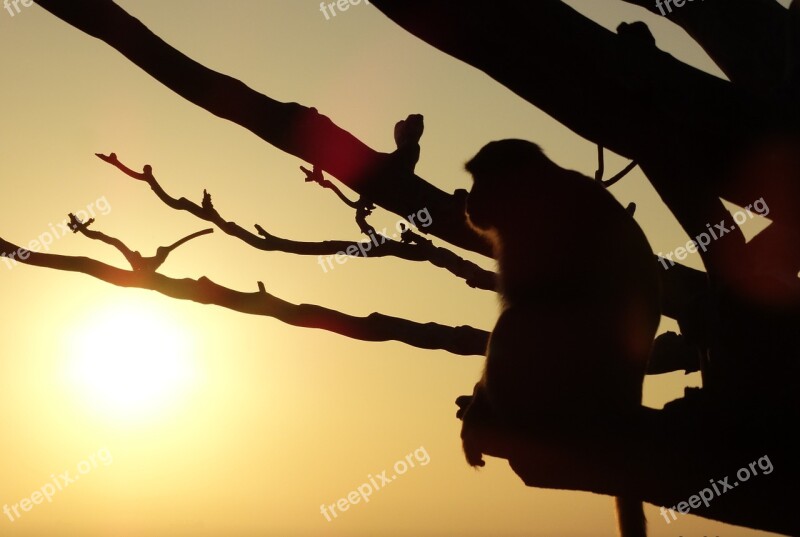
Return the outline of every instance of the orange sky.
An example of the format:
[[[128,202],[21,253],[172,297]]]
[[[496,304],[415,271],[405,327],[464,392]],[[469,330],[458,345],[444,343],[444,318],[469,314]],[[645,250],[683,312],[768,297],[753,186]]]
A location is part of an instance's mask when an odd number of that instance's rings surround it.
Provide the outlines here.
[[[0,506],[18,504],[68,471],[81,477],[12,521],[0,512],[1,536],[203,536],[207,535],[344,536],[594,536],[615,533],[613,503],[607,496],[525,488],[504,461],[492,460],[478,473],[467,466],[461,453],[454,398],[471,391],[483,359],[421,350],[397,343],[372,344],[137,290],[119,289],[86,276],[0,263],[2,351],[0,355]],[[275,235],[302,240],[359,239],[352,213],[329,191],[304,182],[298,160],[175,96],[106,45],[79,32],[37,7],[20,5],[20,13],[0,12],[0,118],[0,236],[22,245],[57,227],[67,214],[104,200],[95,227],[146,253],[208,225],[163,206],[148,189],[93,156],[113,151],[133,169],[148,163],[169,193],[199,201],[204,187],[212,193],[217,210],[247,228],[256,222]],[[426,116],[418,174],[448,192],[470,185],[462,164],[490,139],[517,137],[535,140],[557,163],[592,175],[596,165],[595,147],[484,76],[412,38],[364,2],[327,21],[314,0],[118,2],[169,43],[206,66],[236,77],[273,98],[313,106],[377,150],[392,151],[394,122],[414,112]],[[314,257],[258,252],[218,231],[189,243],[172,255],[160,271],[174,277],[206,277],[236,290],[253,291],[261,280],[269,292],[295,303],[316,303],[361,316],[374,311],[418,320],[490,328],[498,310],[492,293],[474,290],[439,268],[395,259],[353,260],[325,273]],[[661,48],[701,69],[722,76],[697,46],[664,19],[615,0],[572,0],[567,2],[608,28],[632,19],[648,22]],[[656,251],[671,251],[688,240],[637,170],[611,190],[622,203],[637,201],[637,217]],[[752,536],[764,534],[689,517],[668,526],[651,505],[647,507],[651,536],[699,535]],[[379,475],[400,460],[414,464],[393,482],[329,521],[320,511]],[[108,247],[71,234],[57,237],[49,247],[53,253],[90,256],[126,268],[120,254]],[[644,403],[657,408],[700,380],[677,374],[647,379]],[[108,357],[148,368],[124,370],[105,377]],[[394,225],[398,217],[378,210],[370,221],[378,228]],[[619,170],[627,161],[608,154],[607,170]],[[169,334],[156,349],[147,342],[161,332]],[[150,391],[125,392],[132,381]],[[686,264],[701,268],[695,255]]]

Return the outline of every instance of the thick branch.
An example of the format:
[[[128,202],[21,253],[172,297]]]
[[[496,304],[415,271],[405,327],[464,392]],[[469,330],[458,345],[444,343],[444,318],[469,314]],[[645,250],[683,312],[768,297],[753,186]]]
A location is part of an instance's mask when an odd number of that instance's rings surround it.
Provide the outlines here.
[[[654,0],[623,0],[629,3],[643,7],[654,13],[665,16],[685,30],[709,55],[731,81],[758,95],[772,95],[789,81],[788,77],[796,72],[799,58],[790,53],[792,34],[796,36],[798,28],[793,28],[792,20],[787,10],[774,0],[705,0],[701,3],[685,4],[679,8],[675,6],[665,7],[662,1],[660,10]]]
[[[714,121],[729,124],[731,110],[742,111],[747,101],[730,84],[689,66],[654,48],[642,50],[640,45],[607,30],[558,0],[541,0],[534,2],[499,1],[493,10],[453,10],[450,5],[414,0],[400,2],[377,0],[374,5],[405,29],[437,48],[479,69],[586,138],[631,159],[663,151],[660,141],[666,139],[672,144],[679,141],[666,137],[665,132],[682,132],[694,141],[706,133],[696,130],[696,125]],[[743,135],[758,117],[741,114],[743,123],[732,131]],[[670,106],[682,95],[691,95],[693,99],[680,99],[680,106]]]
[[[321,329],[364,341],[385,341],[396,340],[421,349],[439,349],[460,355],[483,355],[489,333],[469,326],[450,327],[434,323],[420,323],[377,313],[373,313],[365,317],[357,317],[312,304],[293,304],[267,293],[261,284],[258,291],[250,293],[233,290],[215,283],[204,277],[198,279],[175,279],[150,271],[126,271],[89,258],[23,251],[16,245],[0,238],[0,252],[21,252],[20,263],[65,271],[83,273],[116,286],[149,289],[173,298],[220,306],[239,312],[270,317],[294,326]]]
[[[283,103],[255,91],[240,81],[209,69],[182,54],[154,34],[139,21],[109,0],[83,0],[79,2],[66,2],[58,0],[38,0],[38,5],[84,32],[107,43],[157,80],[184,98],[218,116],[241,125],[277,148],[325,170],[367,199],[402,217],[427,206],[434,221],[426,231],[460,247],[487,255],[491,254],[489,247],[466,226],[462,208],[452,196],[433,186],[400,165],[388,154],[377,152],[312,108],[295,103]]]

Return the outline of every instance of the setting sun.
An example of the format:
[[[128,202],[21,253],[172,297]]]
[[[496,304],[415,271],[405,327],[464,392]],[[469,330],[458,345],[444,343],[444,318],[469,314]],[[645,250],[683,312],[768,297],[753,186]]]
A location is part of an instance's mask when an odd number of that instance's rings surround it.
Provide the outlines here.
[[[138,416],[162,410],[180,396],[194,376],[191,354],[191,339],[178,322],[164,317],[155,310],[136,305],[130,306],[120,305],[96,312],[76,327],[70,339],[69,379],[72,386],[81,393],[94,408],[102,408],[116,416]]]

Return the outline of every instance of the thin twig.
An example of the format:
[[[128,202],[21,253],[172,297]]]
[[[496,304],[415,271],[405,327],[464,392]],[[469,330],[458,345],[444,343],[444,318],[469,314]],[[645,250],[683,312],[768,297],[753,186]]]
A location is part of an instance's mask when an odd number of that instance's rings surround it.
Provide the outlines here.
[[[595,180],[602,182],[603,177],[604,173],[604,149],[602,145],[598,144],[597,146],[598,156],[598,168],[595,174]]]
[[[340,199],[351,208],[357,209],[360,207],[359,202],[355,202],[348,199],[336,185],[332,181],[325,179],[321,171],[317,166],[313,166],[313,170],[309,170],[301,165],[300,168],[306,175],[305,182],[314,182],[325,188],[333,190]]]
[[[603,179],[604,171],[604,147],[598,143],[597,147],[598,153],[598,168],[595,173],[595,180],[601,182],[602,185],[607,188],[611,186],[620,180],[638,165],[636,161],[632,161],[621,171],[605,182]]]
[[[180,239],[169,246],[158,247],[155,256],[147,257],[142,256],[140,252],[132,250],[119,239],[110,236],[102,232],[89,229],[89,225],[93,223],[95,219],[91,219],[85,223],[81,222],[74,214],[69,213],[70,225],[74,233],[80,233],[90,239],[97,240],[110,245],[117,249],[126,259],[133,270],[154,272],[165,262],[168,255],[177,248],[190,240],[214,232],[211,228],[196,232]]]
[[[635,161],[631,161],[624,169],[614,176],[607,181],[603,181],[603,184],[606,188],[611,186],[620,180],[637,166],[639,164]]]

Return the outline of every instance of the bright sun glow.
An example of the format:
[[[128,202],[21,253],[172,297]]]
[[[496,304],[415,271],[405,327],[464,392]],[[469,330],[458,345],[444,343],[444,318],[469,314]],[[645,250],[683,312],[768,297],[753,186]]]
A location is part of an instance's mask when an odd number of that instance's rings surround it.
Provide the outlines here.
[[[87,398],[92,407],[101,409],[115,418],[151,415],[162,410],[177,399],[194,379],[191,339],[178,322],[161,314],[156,310],[139,306],[117,306],[91,316],[72,332],[69,372],[71,384]]]

